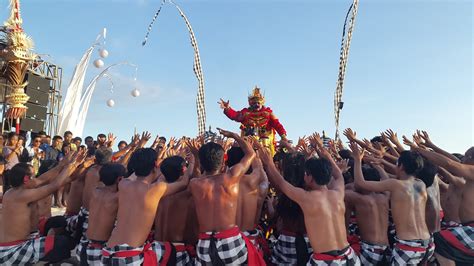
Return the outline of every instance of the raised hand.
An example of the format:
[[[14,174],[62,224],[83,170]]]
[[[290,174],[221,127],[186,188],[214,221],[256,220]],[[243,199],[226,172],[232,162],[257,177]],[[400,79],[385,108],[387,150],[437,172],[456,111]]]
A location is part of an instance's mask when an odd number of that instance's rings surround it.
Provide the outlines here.
[[[353,141],[356,140],[356,132],[351,129],[352,128],[348,128],[344,130],[343,133],[347,138],[349,141]]]
[[[116,139],[116,135],[115,137],[113,133],[108,133],[107,141],[106,142],[106,146],[110,148],[111,147],[112,147]]]
[[[348,166],[349,160],[347,159],[342,159],[344,160],[340,160],[336,162],[337,167],[338,166],[342,173],[343,173],[347,172],[350,168],[349,164]]]
[[[219,128],[217,128],[217,129],[221,135],[222,135],[228,138],[234,138],[239,136],[236,133],[229,131]]]
[[[399,143],[398,137],[396,132],[395,132],[391,129],[387,129],[389,130],[386,130],[384,134],[388,137],[391,142],[395,144],[398,143]]]
[[[160,141],[159,136],[160,135],[157,135],[152,145],[151,146],[152,149],[156,149],[157,148]]]
[[[319,134],[319,133],[316,132],[309,136],[308,139],[310,143],[313,148],[322,147],[323,147],[323,142]]]
[[[144,131],[141,136],[138,146],[139,148],[143,148],[146,143],[148,142],[151,137],[151,133],[147,131]]]
[[[427,147],[426,146],[422,137],[421,138],[421,133],[418,129],[414,135],[413,133],[413,140],[415,144],[421,148]]]
[[[230,107],[229,100],[227,101],[225,101],[221,98],[219,102],[217,103],[219,104],[221,109],[228,109]]]
[[[171,137],[168,143],[168,145],[170,149],[174,149],[177,139],[175,137]]]
[[[429,136],[427,132],[425,131],[421,131],[420,137],[424,140],[425,144],[425,146],[430,147],[432,147],[434,145]]]
[[[411,148],[415,148],[417,147],[416,144],[411,141],[405,136],[404,135],[402,136],[403,142],[403,143]]]
[[[363,158],[363,161],[372,165],[382,165],[382,159],[380,158],[378,158],[372,155],[366,154],[365,154]]]

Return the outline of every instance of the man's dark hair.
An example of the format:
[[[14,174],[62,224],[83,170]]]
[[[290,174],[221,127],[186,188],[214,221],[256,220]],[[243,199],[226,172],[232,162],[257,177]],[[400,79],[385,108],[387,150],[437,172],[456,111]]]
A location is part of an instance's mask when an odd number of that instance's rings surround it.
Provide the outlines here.
[[[229,167],[231,167],[240,162],[241,160],[245,155],[242,149],[242,148],[233,146],[235,147],[233,147],[227,151],[227,158],[226,165]]]
[[[338,152],[339,156],[343,159],[353,159],[352,156],[351,151],[347,149],[343,149]]]
[[[48,159],[50,160],[46,160],[42,161],[40,166],[38,170],[37,176],[39,176],[45,173],[55,167],[58,163],[58,161],[56,160]]]
[[[423,158],[417,153],[410,151],[402,151],[398,159],[398,164],[399,166],[403,166],[405,173],[409,175],[417,175],[419,171],[423,168]]]
[[[381,136],[377,136],[373,137],[370,141],[372,143],[380,142],[381,144],[383,141],[383,140]]]
[[[219,170],[222,165],[223,161],[224,150],[223,149],[219,144],[212,142],[211,142],[204,144],[199,150],[199,157],[200,163],[202,167],[205,171],[211,172],[214,171]]]
[[[431,186],[434,182],[435,177],[438,171],[438,166],[435,165],[429,161],[422,157],[423,159],[423,167],[418,173],[416,176],[425,183],[425,185],[427,188]]]
[[[161,140],[165,142],[167,141],[166,137],[159,137],[159,140]]]
[[[106,185],[107,186],[115,185],[119,177],[124,177],[126,173],[126,169],[125,168],[122,164],[114,163],[108,163],[104,165],[103,165],[99,171],[100,181]]]
[[[37,135],[47,135],[45,131],[42,130],[38,132]]]
[[[112,151],[111,149],[102,147],[103,148],[96,149],[95,152],[95,163],[99,165],[105,165],[105,164],[110,162],[112,157]]]
[[[330,182],[331,178],[332,167],[329,161],[325,159],[321,158],[320,159],[312,158],[311,158],[306,161],[305,166],[306,172],[313,177],[314,181],[319,185],[326,185]]]
[[[166,180],[166,182],[171,183],[175,182],[178,178],[184,174],[183,168],[185,165],[185,161],[182,157],[178,156],[172,156],[163,160],[163,161],[160,166],[160,169]]]
[[[95,147],[90,147],[92,148],[88,148],[87,153],[87,157],[90,157],[95,155],[96,149]]]
[[[67,135],[72,135],[74,134],[70,131],[65,131],[63,135],[65,137]]]
[[[63,140],[62,139],[64,138],[58,135],[55,135],[52,140],[55,141],[59,139]]]
[[[97,135],[97,138],[106,138],[106,135],[102,133],[101,133]]]
[[[32,175],[33,177],[33,172],[30,165],[26,163],[17,163],[8,173],[8,178],[12,187],[19,187],[24,184],[25,178],[26,177],[29,179]]]
[[[372,167],[368,166],[363,166],[365,167],[362,167],[363,176],[366,181],[380,181],[381,178],[377,170]]]
[[[152,172],[155,167],[157,158],[158,156],[157,152],[153,149],[149,148],[140,148],[133,153],[127,166],[128,174],[135,172],[136,176],[148,176]]]
[[[127,142],[123,140],[119,142],[117,146],[119,147],[120,146],[123,144],[127,145]]]
[[[73,140],[73,142],[79,141],[82,142],[82,138],[78,137],[75,137]]]
[[[14,137],[16,136],[19,137],[19,135],[18,134],[14,132],[10,132],[9,134],[8,132],[7,139],[10,140]]]
[[[93,137],[91,136],[87,136],[84,141],[93,140]]]
[[[461,162],[463,160],[464,156],[463,154],[457,153],[452,153],[452,155],[459,159]]]

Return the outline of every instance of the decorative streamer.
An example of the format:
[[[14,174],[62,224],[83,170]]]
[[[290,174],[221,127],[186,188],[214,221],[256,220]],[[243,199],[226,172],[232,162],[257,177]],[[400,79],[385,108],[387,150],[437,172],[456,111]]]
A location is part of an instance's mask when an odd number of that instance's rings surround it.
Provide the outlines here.
[[[354,0],[349,9],[346,15],[344,24],[341,44],[340,59],[339,70],[337,84],[334,99],[334,104],[335,124],[336,128],[335,137],[335,141],[339,141],[339,124],[340,112],[343,108],[343,104],[342,99],[344,82],[350,46],[352,35],[353,30],[358,9],[359,0]],[[348,22],[349,14],[350,15],[349,24]],[[346,36],[346,27],[347,29],[347,39]]]
[[[171,0],[168,0],[168,2],[175,6],[183,19],[187,27],[190,36],[191,44],[194,50],[194,57],[193,70],[196,77],[198,81],[198,89],[196,103],[197,112],[198,120],[198,131],[199,135],[203,135],[205,133],[206,119],[205,102],[205,98],[204,79],[201,64],[201,62],[198,45],[191,25],[184,13],[178,5]],[[163,1],[150,24],[146,35],[142,45],[145,45],[149,34],[154,23],[163,5],[167,1]]]
[[[159,8],[155,14],[152,20],[147,29],[147,33],[146,34],[143,43],[142,41],[142,45],[143,47],[146,43],[148,39],[150,33],[155,21],[157,18],[166,0],[163,0]]]

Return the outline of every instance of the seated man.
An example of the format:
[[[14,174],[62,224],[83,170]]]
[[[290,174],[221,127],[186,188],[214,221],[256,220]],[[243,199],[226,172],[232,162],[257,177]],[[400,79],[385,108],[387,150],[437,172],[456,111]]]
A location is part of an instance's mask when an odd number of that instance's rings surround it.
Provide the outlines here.
[[[434,234],[436,246],[436,259],[443,265],[454,265],[454,261],[458,265],[474,265],[474,208],[472,207],[474,200],[474,146],[467,150],[461,163],[440,154],[419,148],[414,149],[421,153],[426,159],[439,166],[444,168],[455,176],[463,177],[466,181],[464,187],[457,193],[461,193],[461,202],[459,206],[459,216],[461,225],[456,227],[451,227]]]
[[[192,179],[190,185],[191,191],[196,207],[197,215],[199,223],[199,240],[197,246],[197,265],[236,265],[246,263],[250,265],[259,265],[264,262],[248,239],[245,241],[236,225],[236,217],[238,205],[239,187],[240,180],[250,166],[255,154],[250,144],[234,133],[218,129],[223,136],[235,139],[244,152],[244,157],[235,165],[224,173],[221,173],[223,163],[224,151],[220,145],[210,141],[199,149],[199,158],[200,164],[204,172],[201,177]]]
[[[93,191],[91,199],[92,204],[90,205],[89,214],[89,226],[86,232],[77,248],[76,254],[78,259],[81,263],[81,265],[100,265],[101,261],[101,253],[102,249],[109,238],[114,227],[116,219],[118,207],[118,184],[125,175],[126,171],[123,165],[115,163],[108,163],[101,167],[99,171],[100,181],[106,186],[99,186]]]
[[[390,253],[389,242],[387,233],[389,222],[389,193],[376,193],[357,188],[354,191],[350,190],[345,190],[345,200],[350,202],[355,209],[357,224],[361,240],[361,247],[360,258],[362,265],[371,265],[388,264],[390,261]],[[379,181],[382,179],[375,168],[364,168],[363,175],[364,179],[368,181]],[[358,171],[361,166],[356,161],[354,170]],[[384,179],[389,177],[384,175]]]
[[[416,265],[427,261],[434,254],[434,245],[425,220],[425,213],[427,197],[426,187],[423,181],[415,177],[423,167],[423,158],[418,154],[408,151],[403,151],[398,160],[397,175],[397,179],[389,179],[381,181],[367,181],[363,178],[360,164],[365,152],[360,152],[358,145],[354,142],[351,142],[352,155],[354,159],[355,168],[354,175],[356,187],[365,190],[381,193],[386,191],[390,192],[391,211],[396,230],[395,244],[393,249],[391,261],[391,265]]]
[[[122,179],[118,186],[118,203],[117,223],[106,245],[102,250],[102,263],[106,265],[150,265],[147,263],[157,263],[174,265],[174,259],[169,249],[161,243],[154,241],[150,243],[146,241],[153,225],[160,199],[164,196],[172,194],[184,189],[188,183],[191,170],[187,170],[185,175],[173,183],[169,183],[161,181],[157,181],[158,175],[158,171],[156,163],[158,158],[156,151],[150,148],[142,148],[135,151],[130,160],[129,164],[133,165],[134,172],[130,178]],[[189,169],[193,169],[194,161],[191,154],[188,160],[190,162]]]
[[[270,181],[286,195],[300,206],[303,212],[306,229],[312,247],[314,252],[306,265],[360,265],[359,260],[355,253],[349,245],[347,241],[345,222],[344,181],[341,172],[329,153],[323,146],[322,140],[318,136],[314,136],[313,147],[316,147],[321,159],[312,158],[305,162],[305,168],[300,170],[304,172],[304,180],[306,184],[306,190],[292,185],[283,178],[276,168],[270,155],[265,149],[259,148],[259,154]],[[330,183],[332,175],[335,178]]]
[[[155,220],[155,228],[154,239],[161,242],[169,242],[175,250],[176,256],[176,265],[193,265],[194,246],[197,242],[198,226],[195,207],[190,190],[187,189],[162,198],[160,202]],[[160,168],[161,172],[165,178],[166,182],[173,183],[185,174],[186,164],[185,159],[179,156],[172,156],[167,158],[161,163]]]
[[[32,264],[36,263],[40,260],[55,263],[70,257],[70,250],[74,248],[71,239],[65,236],[59,235],[53,235],[45,237],[35,237],[30,236],[32,225],[32,218],[37,212],[37,201],[49,195],[71,181],[70,176],[84,158],[83,154],[76,154],[70,153],[59,165],[62,169],[58,175],[48,177],[48,173],[35,179],[31,179],[33,175],[33,171],[31,166],[25,163],[19,163],[12,168],[10,172],[10,179],[12,188],[3,195],[2,218],[0,241],[0,265],[17,265]]]

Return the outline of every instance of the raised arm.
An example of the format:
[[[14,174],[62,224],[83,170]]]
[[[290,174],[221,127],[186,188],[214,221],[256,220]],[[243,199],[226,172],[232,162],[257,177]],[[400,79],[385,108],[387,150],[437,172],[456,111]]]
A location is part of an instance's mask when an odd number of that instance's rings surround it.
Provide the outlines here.
[[[424,145],[429,148],[433,149],[435,152],[445,156],[448,158],[457,162],[461,162],[460,161],[457,157],[446,151],[435,145],[431,140],[427,132],[425,131],[417,131],[417,135],[423,139],[424,141]]]
[[[393,129],[387,129],[389,130],[385,131],[385,134],[392,143],[394,144],[397,151],[399,153],[403,152],[405,149],[401,143],[400,142],[398,138],[397,133],[392,130]]]
[[[474,165],[463,164],[449,158],[441,154],[431,151],[426,150],[415,146],[414,150],[418,152],[428,160],[437,165],[444,168],[451,173],[456,176],[463,177],[467,179],[474,180]]]
[[[365,151],[361,151],[358,146],[355,142],[351,142],[350,147],[352,151],[352,156],[354,159],[354,174],[355,186],[362,189],[375,192],[380,192],[393,191],[394,187],[398,187],[398,183],[395,179],[391,179],[380,181],[366,181],[363,176],[362,169],[362,163],[361,161]]]
[[[192,175],[194,168],[195,160],[193,154],[189,151],[186,156],[186,161],[187,159],[188,164],[187,168],[183,175],[176,182],[170,183],[165,183],[166,186],[165,193],[164,191],[164,196],[170,195],[178,192],[185,189],[189,183],[189,181]],[[160,183],[164,183],[165,182],[158,182]]]
[[[250,143],[246,141],[237,134],[232,132],[217,128],[222,135],[228,138],[233,138],[237,142],[244,152],[244,156],[241,161],[229,169],[229,176],[231,179],[235,179],[239,180],[247,171],[256,155]]]
[[[466,182],[465,179],[453,175],[445,169],[441,167],[438,167],[438,173],[446,179],[449,183],[457,187],[461,187],[465,185]]]
[[[26,202],[33,202],[41,199],[51,194],[55,191],[69,182],[71,182],[70,176],[74,171],[82,162],[78,159],[79,157],[77,153],[70,152],[63,160],[67,160],[67,163],[56,178],[51,182],[38,188],[30,189],[25,189],[18,198],[19,201]]]
[[[264,147],[260,146],[258,150],[258,153],[261,160],[266,173],[271,183],[277,188],[281,191],[287,196],[295,202],[300,203],[304,201],[306,192],[302,189],[294,186],[287,182],[281,175],[274,164],[273,160],[268,150]]]
[[[219,104],[221,109],[223,109],[224,114],[230,119],[238,122],[242,122],[243,120],[243,116],[241,112],[240,111],[236,111],[230,107],[229,100],[227,101],[222,100],[224,99],[220,99]]]
[[[329,151],[323,146],[323,142],[318,133],[315,133],[309,137],[310,144],[314,147],[320,158],[323,158],[330,162],[332,169],[331,176],[332,174],[333,179],[327,188],[337,190],[343,194],[345,189],[344,183],[344,179],[341,170],[332,157]]]

